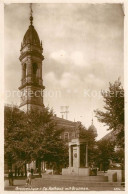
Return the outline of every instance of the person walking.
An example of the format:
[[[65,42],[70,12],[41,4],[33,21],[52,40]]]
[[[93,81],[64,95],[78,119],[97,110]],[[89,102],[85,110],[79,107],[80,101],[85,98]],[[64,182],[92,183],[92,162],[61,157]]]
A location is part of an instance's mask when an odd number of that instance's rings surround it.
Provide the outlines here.
[[[32,167],[31,169],[31,174],[33,177],[33,171],[34,171]]]
[[[32,176],[30,170],[28,170],[27,173],[27,183],[26,181],[27,186],[30,185],[31,185],[31,180]]]
[[[8,176],[9,178],[9,186],[13,186],[13,173],[11,169],[10,168]]]

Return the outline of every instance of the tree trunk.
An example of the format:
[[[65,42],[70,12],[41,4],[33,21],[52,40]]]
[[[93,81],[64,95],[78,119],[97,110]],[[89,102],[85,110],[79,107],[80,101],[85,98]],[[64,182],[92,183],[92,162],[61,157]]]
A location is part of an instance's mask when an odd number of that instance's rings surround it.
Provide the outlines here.
[[[39,174],[41,177],[41,160],[39,158],[38,162],[40,162],[38,164]]]
[[[17,175],[17,166],[15,166],[15,178]]]
[[[25,170],[25,176],[27,176],[26,164],[27,163],[24,164]]]

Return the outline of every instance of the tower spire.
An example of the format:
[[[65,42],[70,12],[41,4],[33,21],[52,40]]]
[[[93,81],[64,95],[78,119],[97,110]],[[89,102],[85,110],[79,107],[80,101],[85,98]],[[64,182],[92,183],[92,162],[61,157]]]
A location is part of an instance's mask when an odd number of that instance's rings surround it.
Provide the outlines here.
[[[32,3],[30,3],[30,23],[32,26],[33,22],[33,18],[32,14],[33,12],[32,7]]]

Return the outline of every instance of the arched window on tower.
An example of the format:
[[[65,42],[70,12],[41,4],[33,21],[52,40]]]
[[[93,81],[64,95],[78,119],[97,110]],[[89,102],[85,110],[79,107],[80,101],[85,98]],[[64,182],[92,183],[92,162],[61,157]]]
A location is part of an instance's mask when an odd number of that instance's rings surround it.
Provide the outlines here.
[[[38,67],[36,63],[33,63],[33,75],[35,79],[37,76],[37,71]]]
[[[26,77],[26,70],[27,72],[26,67],[26,62],[23,66],[23,79],[27,78]]]
[[[38,65],[35,63],[33,63],[32,66],[33,78],[33,82],[36,84],[38,84],[39,80],[38,79]]]

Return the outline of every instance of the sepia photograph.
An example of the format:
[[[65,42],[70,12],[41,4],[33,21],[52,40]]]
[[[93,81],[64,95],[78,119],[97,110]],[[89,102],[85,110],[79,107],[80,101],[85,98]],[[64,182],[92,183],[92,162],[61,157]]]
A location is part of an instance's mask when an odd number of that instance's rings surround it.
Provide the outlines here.
[[[112,1],[108,3],[67,3],[39,3],[35,1],[30,3],[4,3],[4,191],[94,191],[125,191],[125,132],[124,117],[125,113],[124,90],[124,27],[125,7],[123,3],[116,3]]]

